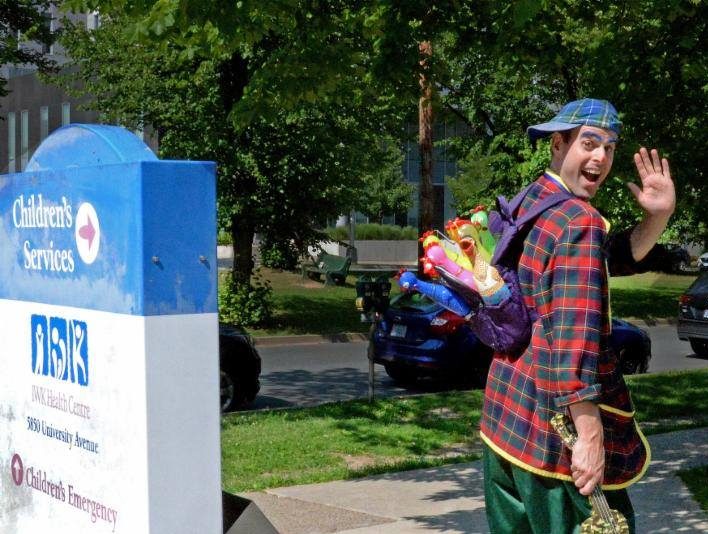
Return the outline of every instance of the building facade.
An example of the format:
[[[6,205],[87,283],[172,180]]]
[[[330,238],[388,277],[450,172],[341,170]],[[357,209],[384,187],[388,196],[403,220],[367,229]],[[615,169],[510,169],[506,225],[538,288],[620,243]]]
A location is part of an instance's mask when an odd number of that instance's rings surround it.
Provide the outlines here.
[[[43,82],[36,73],[36,67],[25,65],[0,65],[0,75],[7,80],[8,95],[0,98],[0,174],[23,171],[34,151],[51,132],[62,126],[72,123],[100,123],[100,115],[96,112],[85,108],[86,99],[78,99],[69,95],[62,89],[57,86]],[[61,17],[68,17],[73,23],[84,24],[88,30],[97,28],[101,23],[97,12],[65,15],[59,12],[57,7],[52,5],[45,15],[47,23],[52,31],[59,30]],[[23,42],[20,46],[42,51],[61,68],[69,62],[63,48],[58,44],[48,46],[32,42]],[[152,140],[145,140],[154,150],[157,144]],[[134,132],[142,138],[142,132]]]

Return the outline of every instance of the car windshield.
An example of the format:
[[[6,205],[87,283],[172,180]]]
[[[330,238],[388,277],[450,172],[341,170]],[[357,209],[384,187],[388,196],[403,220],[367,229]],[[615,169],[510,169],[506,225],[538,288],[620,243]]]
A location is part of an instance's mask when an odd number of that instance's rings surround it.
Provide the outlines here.
[[[695,292],[708,292],[708,272],[704,272],[693,282],[688,291]]]
[[[391,300],[391,306],[400,309],[405,309],[423,312],[431,311],[438,306],[429,298],[417,292],[409,292],[407,293],[401,293]]]

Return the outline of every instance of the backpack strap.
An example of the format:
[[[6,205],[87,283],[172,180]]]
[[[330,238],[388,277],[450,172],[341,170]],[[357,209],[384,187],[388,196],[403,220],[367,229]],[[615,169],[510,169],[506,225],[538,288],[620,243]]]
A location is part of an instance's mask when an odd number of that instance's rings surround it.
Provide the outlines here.
[[[503,196],[497,197],[497,207],[499,212],[504,219],[509,222],[513,222],[516,213],[533,185],[534,183],[530,184],[514,196],[510,202]]]
[[[497,265],[501,258],[507,251],[512,242],[520,238],[526,225],[537,218],[547,210],[573,197],[571,193],[564,191],[554,193],[537,202],[522,216],[516,219],[516,213],[534,184],[532,183],[516,195],[511,201],[507,201],[503,196],[498,197],[497,202],[499,213],[498,220],[490,218],[490,230],[499,232],[503,227],[501,220],[517,229],[516,231],[502,234],[500,240],[497,245],[491,261],[491,265]]]
[[[530,221],[534,220],[547,210],[568,199],[574,198],[569,192],[562,191],[557,193],[552,194],[535,203],[527,212],[516,220],[516,226],[520,228]]]

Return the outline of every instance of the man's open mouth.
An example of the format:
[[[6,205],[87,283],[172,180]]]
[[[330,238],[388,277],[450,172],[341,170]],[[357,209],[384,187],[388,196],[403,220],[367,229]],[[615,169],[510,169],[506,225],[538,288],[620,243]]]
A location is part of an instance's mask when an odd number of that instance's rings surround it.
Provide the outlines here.
[[[593,183],[597,182],[600,178],[600,172],[598,171],[582,170],[581,172],[585,179]]]

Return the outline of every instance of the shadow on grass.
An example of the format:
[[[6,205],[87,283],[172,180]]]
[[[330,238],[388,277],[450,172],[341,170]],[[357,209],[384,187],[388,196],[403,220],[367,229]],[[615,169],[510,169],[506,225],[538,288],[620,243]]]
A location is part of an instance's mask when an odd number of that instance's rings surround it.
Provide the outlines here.
[[[683,292],[679,289],[663,288],[641,289],[628,289],[614,288],[611,293],[613,314],[618,317],[631,317],[651,320],[657,318],[676,318],[678,311],[678,298]]]
[[[315,407],[234,414],[222,418],[222,461],[225,485],[229,491],[243,491],[286,485],[310,483],[435,466],[475,459],[480,449],[477,429],[481,413],[483,394],[482,390],[468,390],[394,398],[380,398],[371,403],[363,400],[331,403]],[[632,376],[627,378],[637,412],[637,418],[648,434],[708,425],[708,395],[708,370]],[[331,375],[332,387],[345,389],[355,370]],[[390,475],[394,477],[427,477],[424,470]],[[296,377],[282,374],[282,385]],[[313,377],[302,375],[298,379],[308,381]],[[430,495],[432,500],[443,496]],[[464,484],[458,491],[464,492]]]
[[[263,330],[267,332],[272,330],[285,331],[291,334],[316,334],[323,335],[344,332],[368,332],[369,324],[360,322],[360,315],[355,306],[355,298],[353,292],[337,292],[324,295],[309,294],[303,295],[281,295],[277,297],[275,315],[271,324]]]
[[[648,434],[693,427],[704,426],[708,423],[708,370],[696,370],[681,372],[669,372],[651,375],[638,375],[627,378],[636,411],[636,418]]]

